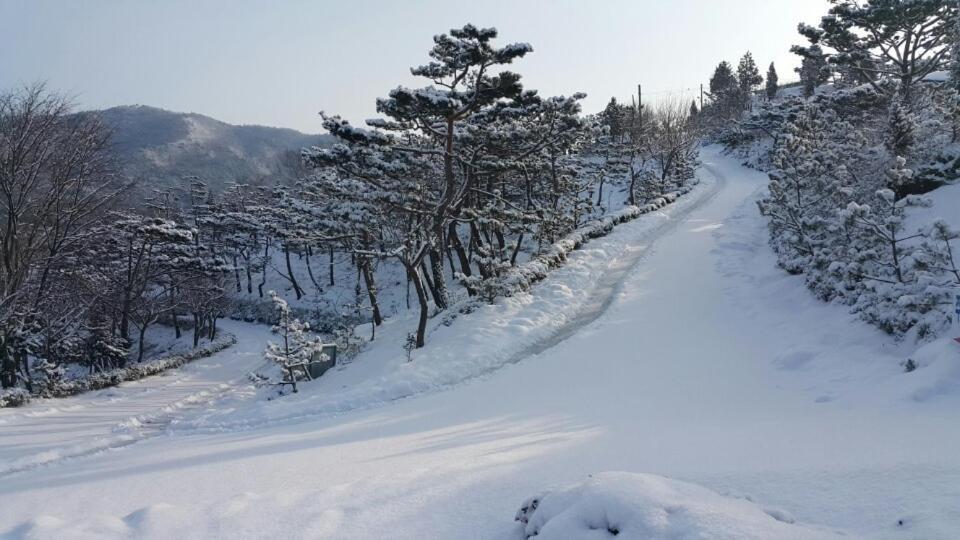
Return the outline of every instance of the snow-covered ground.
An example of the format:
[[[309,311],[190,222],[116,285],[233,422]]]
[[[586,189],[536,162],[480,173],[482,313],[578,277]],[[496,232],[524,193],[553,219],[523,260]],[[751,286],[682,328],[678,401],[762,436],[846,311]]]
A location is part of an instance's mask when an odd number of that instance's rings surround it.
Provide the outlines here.
[[[269,333],[267,327],[226,320],[220,323],[221,328],[237,337],[237,344],[211,357],[197,360],[177,370],[65,399],[39,399],[19,408],[0,409],[0,476],[105,450],[122,447],[160,433],[172,419],[189,411],[201,408],[211,400],[232,390],[235,386],[246,383],[244,375],[265,364],[261,352]]]
[[[812,298],[800,279],[778,271],[753,201],[766,179],[711,150],[704,154],[703,186],[663,214],[643,217],[590,244],[527,296],[511,299],[434,330],[427,348],[405,365],[401,350],[377,345],[344,370],[306,386],[298,397],[258,403],[238,385],[200,407],[179,411],[171,429],[131,445],[0,476],[0,536],[16,538],[148,537],[153,538],[524,538],[524,527],[512,519],[527,497],[544,492],[595,494],[616,510],[636,513],[638,502],[680,528],[643,533],[663,537],[671,530],[690,535],[756,522],[778,536],[804,538],[842,531],[850,537],[954,538],[960,528],[960,348],[944,339],[917,353],[922,368],[907,374],[899,364],[914,353],[911,345],[896,343],[843,310]],[[83,433],[95,419],[43,427],[41,415],[0,423],[0,453],[7,464],[62,444],[77,425]],[[265,328],[232,326],[242,343],[212,358],[215,363],[241,357],[226,381],[253,367],[267,335]],[[615,474],[599,487],[566,488],[604,470],[651,473],[698,484],[706,488],[644,476],[656,489],[642,489]],[[598,512],[597,501],[573,502],[574,516],[585,518]],[[85,397],[76,404],[97,412],[102,404]],[[583,537],[605,537],[610,531],[589,528]],[[546,517],[570,516],[562,503]],[[377,339],[392,340],[389,326]]]

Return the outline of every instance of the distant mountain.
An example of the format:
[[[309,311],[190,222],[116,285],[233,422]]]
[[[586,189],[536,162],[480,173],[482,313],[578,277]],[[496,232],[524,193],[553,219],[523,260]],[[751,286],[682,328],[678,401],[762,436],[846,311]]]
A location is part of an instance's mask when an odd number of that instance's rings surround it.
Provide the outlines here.
[[[137,105],[116,107],[98,112],[113,133],[111,142],[121,173],[136,182],[133,195],[149,195],[154,189],[188,185],[192,176],[204,179],[213,191],[219,191],[232,182],[246,183],[254,185],[274,185],[291,181],[303,173],[299,157],[301,147],[330,144],[332,136],[306,134],[290,129],[250,125],[233,125],[199,114],[174,112],[152,107]]]

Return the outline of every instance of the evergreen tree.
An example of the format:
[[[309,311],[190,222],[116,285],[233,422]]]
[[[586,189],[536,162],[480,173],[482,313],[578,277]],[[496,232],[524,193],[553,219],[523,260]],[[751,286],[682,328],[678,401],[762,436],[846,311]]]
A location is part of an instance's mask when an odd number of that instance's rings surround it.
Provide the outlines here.
[[[800,67],[796,69],[800,77],[803,86],[804,96],[811,97],[815,92],[816,88],[828,80],[830,74],[827,62],[827,59],[822,50],[818,45],[813,45],[807,48]]]
[[[713,109],[720,118],[730,118],[737,115],[741,112],[741,103],[739,85],[738,80],[734,73],[732,68],[728,62],[723,61],[716,68],[714,73],[709,82],[710,93],[712,100]]]
[[[715,69],[715,71],[709,82],[710,93],[715,100],[721,100],[735,91],[739,84],[729,63],[723,60]]]
[[[271,330],[282,338],[282,343],[269,342],[264,353],[266,359],[274,362],[279,365],[284,374],[285,382],[292,385],[294,394],[297,392],[296,380],[310,378],[307,366],[315,353],[322,351],[322,343],[320,338],[309,334],[310,326],[293,316],[287,302],[277,295],[273,290],[269,292],[273,306],[276,323]]]
[[[739,62],[737,73],[737,79],[740,90],[747,97],[759,86],[763,83],[763,78],[761,75],[751,52],[747,51]]]
[[[698,116],[700,112],[696,102],[696,100],[692,100],[691,103],[690,107],[689,116],[692,120],[695,120]]]
[[[862,73],[863,79],[871,83],[879,91],[886,91],[876,80],[877,76],[896,78],[901,94],[909,100],[913,84],[936,70],[943,69],[949,54],[948,37],[954,30],[958,9],[956,0],[931,0],[915,1],[893,0],[872,0],[865,2],[846,0],[829,0],[832,6],[817,28],[802,23],[797,29],[809,42],[811,47],[793,46],[792,51],[806,58],[811,55],[812,46],[832,48],[831,62],[837,65],[847,65]]]
[[[886,141],[886,147],[893,157],[898,157],[907,158],[915,141],[916,124],[915,119],[908,107],[903,104],[900,100],[894,100],[890,107],[888,125],[888,133]]]
[[[773,62],[772,61],[768,69],[766,80],[766,95],[769,100],[773,100],[777,95],[779,87],[778,85],[779,81],[778,75]]]
[[[619,140],[623,133],[623,109],[613,96],[602,114],[603,121],[609,129],[610,136],[615,140]]]

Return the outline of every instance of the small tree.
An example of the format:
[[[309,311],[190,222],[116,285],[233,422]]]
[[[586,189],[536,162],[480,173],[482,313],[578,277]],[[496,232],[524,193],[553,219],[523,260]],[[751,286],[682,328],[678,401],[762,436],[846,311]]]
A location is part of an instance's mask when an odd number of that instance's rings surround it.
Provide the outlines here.
[[[768,69],[766,80],[766,95],[769,100],[773,100],[777,96],[779,78],[773,62],[772,61]]]
[[[915,141],[915,132],[916,130],[915,119],[908,108],[899,100],[894,100],[890,107],[888,123],[888,134],[886,142],[886,146],[891,155],[896,156],[908,156]]]
[[[818,45],[813,45],[803,50],[802,54],[803,58],[801,66],[795,70],[799,75],[803,86],[804,96],[811,97],[814,93],[816,88],[828,80],[830,72],[827,63],[827,59],[822,50]]]
[[[285,382],[291,384],[295,394],[297,390],[296,382],[298,378],[305,379],[311,378],[307,366],[314,354],[322,350],[322,343],[319,337],[311,337],[308,333],[310,329],[309,325],[292,316],[288,303],[273,291],[269,292],[273,304],[277,322],[272,328],[273,332],[282,337],[282,343],[269,342],[264,354],[266,358],[278,364],[284,372]]]
[[[744,101],[748,102],[753,91],[763,83],[763,79],[752,55],[749,51],[744,54],[739,63],[737,71],[737,79],[740,92]]]
[[[739,83],[737,78],[734,74],[732,67],[728,62],[723,61],[716,68],[709,82],[710,94],[714,107],[721,118],[727,118],[739,113]]]

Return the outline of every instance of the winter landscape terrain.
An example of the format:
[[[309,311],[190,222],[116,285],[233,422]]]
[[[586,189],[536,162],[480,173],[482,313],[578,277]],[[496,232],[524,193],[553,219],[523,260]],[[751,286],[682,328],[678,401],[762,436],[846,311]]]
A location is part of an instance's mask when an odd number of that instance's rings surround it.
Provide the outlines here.
[[[0,539],[151,538],[805,539],[809,538],[946,539],[960,537],[960,7],[952,0],[826,0],[820,21],[784,38],[797,60],[794,83],[772,62],[763,74],[752,52],[716,65],[701,93],[610,100],[603,110],[591,111],[584,93],[553,96],[527,87],[521,73],[534,47],[470,23],[437,35],[406,81],[385,92],[362,128],[332,111],[320,113],[325,135],[221,121],[139,105],[85,111],[46,83],[25,83],[0,93]]]

